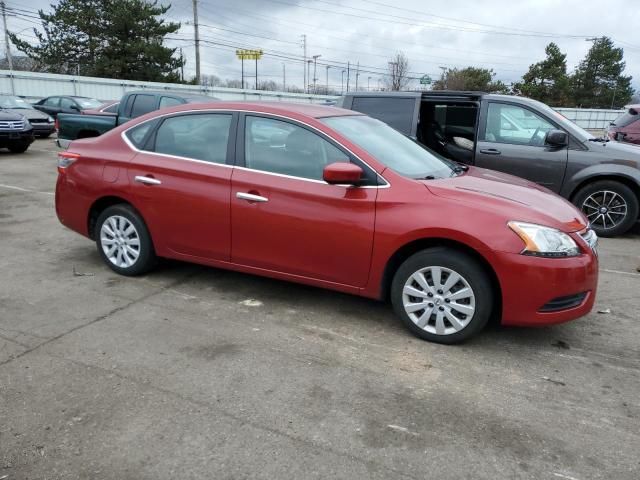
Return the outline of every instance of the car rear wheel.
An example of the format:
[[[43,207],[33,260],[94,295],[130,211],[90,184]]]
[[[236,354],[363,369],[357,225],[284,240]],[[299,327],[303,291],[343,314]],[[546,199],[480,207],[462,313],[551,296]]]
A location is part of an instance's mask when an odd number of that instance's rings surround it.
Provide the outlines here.
[[[574,198],[574,204],[580,208],[587,217],[592,227],[599,236],[606,237],[611,237],[623,234],[631,228],[638,219],[639,209],[638,198],[629,187],[619,182],[610,180],[600,180],[592,183],[582,188]]]
[[[400,266],[393,279],[391,290],[391,298],[394,310],[410,331],[420,338],[437,343],[450,344],[462,342],[479,333],[487,323],[493,308],[494,294],[491,281],[484,269],[473,257],[454,249],[442,247],[437,247],[418,252],[410,257]]]
[[[96,223],[95,234],[98,251],[103,260],[111,269],[120,274],[130,276],[139,275],[148,271],[155,266],[156,258],[151,238],[144,222],[137,212],[127,204],[119,204],[107,208],[99,216]]]

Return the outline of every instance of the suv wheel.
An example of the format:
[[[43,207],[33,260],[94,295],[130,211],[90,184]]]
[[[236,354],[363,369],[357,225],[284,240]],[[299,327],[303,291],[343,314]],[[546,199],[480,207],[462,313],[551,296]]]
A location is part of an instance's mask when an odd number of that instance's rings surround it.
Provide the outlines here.
[[[11,144],[7,147],[11,153],[24,153],[28,148],[30,144],[30,142],[16,142]]]
[[[151,238],[144,222],[137,212],[127,204],[119,204],[107,208],[99,216],[96,223],[95,234],[98,251],[103,260],[111,269],[120,274],[130,276],[138,275],[147,272],[155,265],[156,258]]]
[[[629,187],[616,181],[608,180],[601,180],[589,184],[581,189],[574,198],[574,204],[580,208],[587,217],[598,236],[611,237],[623,234],[633,226],[638,219],[639,209],[638,198]]]
[[[492,311],[494,295],[490,279],[481,265],[473,258],[466,254],[450,248],[438,247],[421,251],[411,256],[400,266],[393,279],[391,290],[391,300],[396,313],[416,336],[429,341],[447,344],[457,343],[468,339],[480,332],[486,324]]]

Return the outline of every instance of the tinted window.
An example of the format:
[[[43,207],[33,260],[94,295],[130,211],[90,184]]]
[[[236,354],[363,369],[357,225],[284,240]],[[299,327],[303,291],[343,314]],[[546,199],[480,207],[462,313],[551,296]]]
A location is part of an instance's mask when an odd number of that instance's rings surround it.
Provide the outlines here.
[[[127,99],[125,106],[124,113],[124,115],[129,116],[130,116],[133,103],[135,99],[136,95],[130,95]]]
[[[288,122],[268,118],[247,116],[245,124],[245,166],[252,169],[318,180],[322,180],[324,167],[330,163],[339,162],[350,162],[349,156],[318,135],[306,129]]]
[[[69,110],[73,108],[71,107],[76,107],[77,109],[77,104],[72,100],[68,98],[64,97],[60,99],[60,108],[65,110]]]
[[[232,116],[231,114],[191,114],[171,117],[164,120],[157,131],[154,152],[178,156],[215,163],[226,163],[228,139]]]
[[[47,106],[53,107],[57,107],[59,106],[60,98],[58,97],[50,97],[46,99],[43,104]]]
[[[547,132],[555,127],[545,119],[530,110],[515,105],[495,103],[489,103],[485,132],[485,141],[492,142],[525,145],[540,146],[544,145],[544,139]]]
[[[617,127],[624,127],[628,126],[638,120],[640,117],[635,109],[630,109],[629,111],[614,120],[613,125]]]
[[[156,97],[152,95],[136,95],[133,105],[131,113],[131,117],[134,118],[145,114],[155,110]]]
[[[149,121],[142,124],[132,128],[127,131],[126,135],[131,142],[138,148],[142,148],[145,139],[148,133],[155,123],[154,121]]]
[[[159,108],[163,108],[172,106],[181,105],[183,102],[175,98],[169,97],[162,97],[160,101]]]
[[[410,135],[413,121],[416,99],[412,98],[368,97],[355,97],[353,100],[352,109],[378,119],[406,135]]]

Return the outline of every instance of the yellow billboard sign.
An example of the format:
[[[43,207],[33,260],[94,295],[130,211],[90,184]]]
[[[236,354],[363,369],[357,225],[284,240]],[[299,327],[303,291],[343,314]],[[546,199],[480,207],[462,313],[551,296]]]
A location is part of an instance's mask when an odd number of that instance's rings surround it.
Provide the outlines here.
[[[236,54],[237,58],[241,60],[258,60],[262,58],[263,52],[262,50],[237,49]]]

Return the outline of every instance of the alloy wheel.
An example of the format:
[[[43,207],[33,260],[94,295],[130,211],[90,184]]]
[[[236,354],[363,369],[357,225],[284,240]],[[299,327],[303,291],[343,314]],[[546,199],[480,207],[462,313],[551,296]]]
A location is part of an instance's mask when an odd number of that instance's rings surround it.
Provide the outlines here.
[[[403,288],[402,297],[404,309],[410,319],[420,328],[432,334],[441,335],[449,335],[461,331],[470,323],[476,310],[475,295],[468,281],[460,274],[449,268],[437,266],[432,266],[418,270],[407,279]]]
[[[105,255],[110,262],[116,266],[122,268],[128,268],[135,264],[140,255],[140,238],[137,230],[131,221],[123,216],[115,215],[109,217],[103,222],[100,232],[100,244]]]
[[[627,203],[623,197],[617,193],[609,190],[596,191],[590,195],[583,201],[582,210],[593,225],[603,228],[605,230],[613,229],[622,223],[627,215],[628,207]]]

